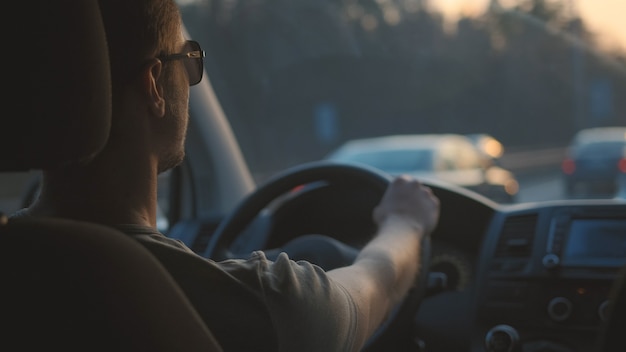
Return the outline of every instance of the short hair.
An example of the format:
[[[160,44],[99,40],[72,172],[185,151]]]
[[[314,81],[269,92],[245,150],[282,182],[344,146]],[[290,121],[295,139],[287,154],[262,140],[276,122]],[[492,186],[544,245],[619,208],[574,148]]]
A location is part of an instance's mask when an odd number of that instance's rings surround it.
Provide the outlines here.
[[[146,60],[174,50],[173,46],[180,33],[180,15],[178,7],[174,0],[99,0],[100,7],[108,43],[111,66],[111,75],[114,92],[116,86],[124,85],[135,77]]]

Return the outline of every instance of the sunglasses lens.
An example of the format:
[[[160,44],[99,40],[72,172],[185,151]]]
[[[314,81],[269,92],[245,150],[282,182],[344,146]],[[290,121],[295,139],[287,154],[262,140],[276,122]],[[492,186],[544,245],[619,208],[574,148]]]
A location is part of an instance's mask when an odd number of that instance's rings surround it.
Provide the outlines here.
[[[188,74],[189,82],[190,85],[194,85],[200,82],[202,78],[203,72],[203,57],[202,56],[192,59],[184,60],[185,67]],[[188,48],[190,52],[201,52],[200,46],[197,42],[193,41],[188,41]]]

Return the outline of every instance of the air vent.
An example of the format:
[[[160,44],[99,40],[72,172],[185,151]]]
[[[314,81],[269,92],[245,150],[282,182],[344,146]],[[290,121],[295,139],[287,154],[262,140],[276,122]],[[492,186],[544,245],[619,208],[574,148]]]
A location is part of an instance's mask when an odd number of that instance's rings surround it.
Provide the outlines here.
[[[496,249],[495,257],[526,257],[530,256],[535,232],[536,230],[537,214],[532,215],[516,216],[508,218],[505,223]]]

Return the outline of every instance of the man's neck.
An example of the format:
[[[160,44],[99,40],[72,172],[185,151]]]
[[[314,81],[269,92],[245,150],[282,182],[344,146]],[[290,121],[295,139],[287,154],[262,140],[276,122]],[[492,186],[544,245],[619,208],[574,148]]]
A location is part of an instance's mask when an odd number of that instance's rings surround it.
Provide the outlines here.
[[[41,195],[34,205],[29,208],[29,213],[36,216],[54,216],[98,223],[106,225],[125,224],[135,224],[156,227],[157,185],[157,176],[156,165],[145,158],[126,162],[107,162],[105,155],[87,166],[64,167],[58,170],[44,172]]]

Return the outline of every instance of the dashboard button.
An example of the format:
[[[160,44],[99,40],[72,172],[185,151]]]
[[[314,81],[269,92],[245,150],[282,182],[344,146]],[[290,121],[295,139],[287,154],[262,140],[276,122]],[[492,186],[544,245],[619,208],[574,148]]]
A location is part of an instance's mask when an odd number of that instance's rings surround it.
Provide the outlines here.
[[[610,301],[606,300],[602,302],[598,308],[598,315],[601,321],[606,321],[609,311],[609,302]]]
[[[548,305],[548,313],[551,319],[558,322],[562,322],[566,320],[571,316],[573,308],[572,304],[570,300],[564,297],[556,297],[551,300]]]
[[[520,340],[517,330],[509,325],[502,324],[492,327],[487,333],[485,339],[486,352],[511,352],[516,351]]]
[[[555,254],[550,253],[544,256],[542,260],[543,265],[548,269],[552,269],[556,268],[560,264],[560,260],[558,256]]]

